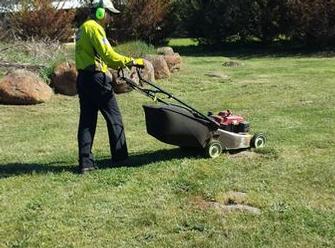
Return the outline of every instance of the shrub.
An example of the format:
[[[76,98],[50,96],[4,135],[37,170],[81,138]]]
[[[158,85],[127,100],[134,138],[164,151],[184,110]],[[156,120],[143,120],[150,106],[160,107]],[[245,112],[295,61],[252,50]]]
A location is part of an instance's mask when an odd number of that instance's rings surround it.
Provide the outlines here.
[[[192,37],[197,37],[201,43],[219,43],[233,39],[246,39],[248,35],[248,23],[251,16],[250,10],[252,1],[248,0],[220,0],[216,1],[196,0],[186,0],[176,2],[178,11],[179,9],[178,17],[184,27]]]
[[[297,41],[301,43],[311,44],[330,45],[335,44],[335,0],[233,0],[180,0],[176,2],[178,13],[178,18],[180,26],[187,31],[190,36],[198,38],[200,42],[209,44],[226,42],[233,40],[247,40],[250,38],[257,38],[265,43],[269,43],[279,37],[284,37],[293,41]]]
[[[288,12],[288,7],[284,0],[258,0],[254,1],[251,1],[250,10],[251,14],[249,15],[250,19],[248,23],[248,32],[249,36],[255,37],[265,43],[270,43],[281,35],[287,33],[288,27],[289,27],[287,14]]]
[[[335,0],[306,0],[302,1],[294,0],[288,0],[288,7],[289,11],[288,13],[291,24],[292,24],[288,34],[292,39],[305,42],[305,43],[315,45],[335,45]]]
[[[153,46],[141,41],[132,41],[130,42],[123,43],[114,48],[116,49],[115,50],[124,55],[134,57],[143,57],[144,55],[151,54],[155,54],[156,52],[155,48]]]
[[[72,10],[66,11],[58,9],[63,6],[65,2],[60,2],[57,7],[54,7],[51,0],[35,0],[31,1],[25,0],[21,0],[20,3],[21,8],[19,12],[15,12],[11,17],[12,28],[17,36],[22,39],[25,40],[33,38],[38,40],[43,39],[57,40],[64,41],[68,40],[73,36],[74,30],[73,32],[72,22],[76,13]]]
[[[119,4],[117,7],[122,10],[120,15],[116,17],[111,28],[106,31],[117,41],[136,40],[142,40],[152,44],[158,44],[165,40],[172,31],[170,12],[172,9],[172,0],[129,0],[126,5]]]

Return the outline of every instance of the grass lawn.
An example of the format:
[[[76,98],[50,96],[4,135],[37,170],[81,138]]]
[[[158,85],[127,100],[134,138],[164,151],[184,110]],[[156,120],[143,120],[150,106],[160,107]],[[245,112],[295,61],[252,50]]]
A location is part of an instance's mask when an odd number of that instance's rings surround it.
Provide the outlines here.
[[[100,115],[94,146],[94,151],[98,164],[102,169],[84,176],[74,173],[77,165],[77,151],[76,134],[79,114],[77,97],[68,97],[57,95],[48,103],[34,106],[0,106],[0,247],[332,247],[335,242],[335,84],[335,57],[289,55],[281,56],[271,56],[264,53],[258,55],[220,52],[219,54],[196,54],[183,57],[184,67],[169,80],[158,81],[161,86],[205,113],[209,111],[217,112],[227,108],[247,118],[251,123],[253,132],[263,131],[268,137],[267,147],[257,152],[246,152],[239,154],[226,153],[214,160],[204,158],[162,143],[146,134],[144,116],[141,105],[151,100],[135,92],[117,97],[122,111],[132,163],[129,167],[108,168],[109,150],[106,127]],[[225,204],[228,192],[240,192],[247,193],[243,203],[261,209],[261,215],[237,212],[227,213],[210,203]],[[226,67],[222,64],[231,59],[242,62],[241,67]],[[223,73],[229,77],[224,79],[205,75]]]

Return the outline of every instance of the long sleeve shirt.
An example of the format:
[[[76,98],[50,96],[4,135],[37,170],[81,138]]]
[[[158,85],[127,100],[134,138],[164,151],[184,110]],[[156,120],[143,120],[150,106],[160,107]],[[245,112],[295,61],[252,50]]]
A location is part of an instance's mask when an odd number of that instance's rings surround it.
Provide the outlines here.
[[[89,20],[82,24],[76,36],[75,56],[76,66],[78,70],[91,70],[98,71],[107,72],[109,66],[110,68],[116,69],[125,67],[128,63],[132,61],[132,58],[121,55],[114,51],[114,50],[107,39],[105,31],[103,27],[94,20]]]

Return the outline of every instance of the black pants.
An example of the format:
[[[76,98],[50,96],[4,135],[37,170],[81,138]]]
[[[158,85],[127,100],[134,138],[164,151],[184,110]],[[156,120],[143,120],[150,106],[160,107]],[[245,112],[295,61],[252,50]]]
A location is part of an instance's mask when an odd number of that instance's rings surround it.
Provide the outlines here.
[[[92,152],[92,147],[96,128],[98,112],[100,110],[107,124],[112,161],[118,161],[126,159],[128,156],[125,134],[121,116],[116,99],[110,84],[111,80],[105,73],[97,72],[93,72],[79,71],[77,81],[77,85],[80,102],[80,116],[78,132],[79,162],[79,166],[83,168],[93,166],[94,164],[94,158]]]

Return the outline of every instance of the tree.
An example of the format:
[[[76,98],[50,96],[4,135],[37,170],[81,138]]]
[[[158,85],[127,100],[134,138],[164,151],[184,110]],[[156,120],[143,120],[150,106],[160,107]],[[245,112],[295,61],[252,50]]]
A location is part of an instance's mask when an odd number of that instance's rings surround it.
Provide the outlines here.
[[[11,15],[11,27],[14,31],[16,36],[22,39],[28,39],[32,38],[37,39],[43,39],[58,40],[62,41],[67,40],[74,34],[72,23],[75,15],[75,10],[62,10],[62,4],[65,4],[65,2],[60,2],[58,6],[54,7],[52,4],[52,0],[34,0],[30,1],[26,0],[19,1],[20,9],[16,12]]]

